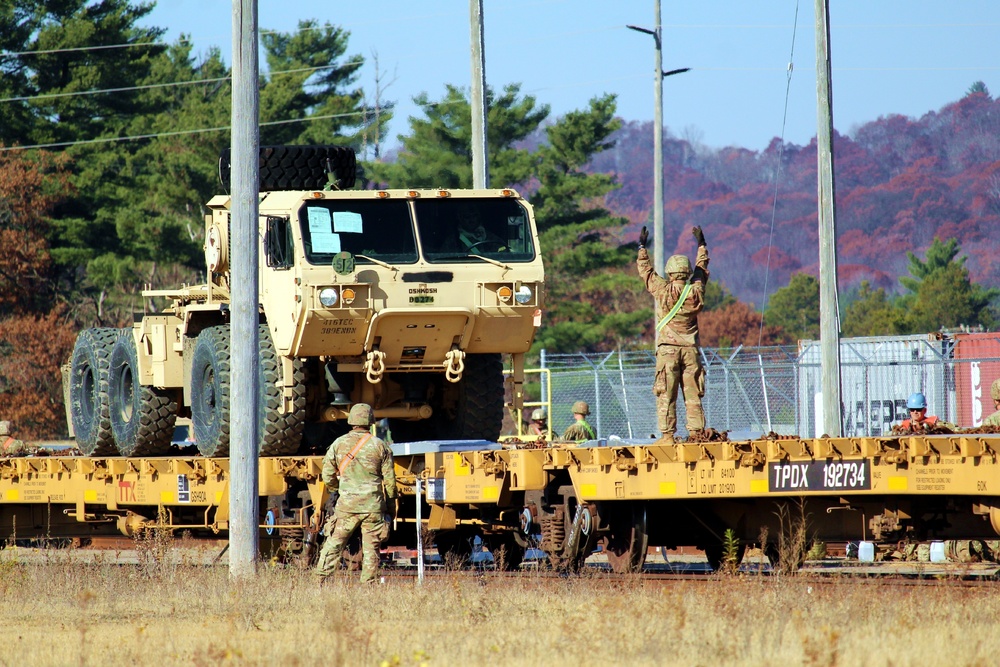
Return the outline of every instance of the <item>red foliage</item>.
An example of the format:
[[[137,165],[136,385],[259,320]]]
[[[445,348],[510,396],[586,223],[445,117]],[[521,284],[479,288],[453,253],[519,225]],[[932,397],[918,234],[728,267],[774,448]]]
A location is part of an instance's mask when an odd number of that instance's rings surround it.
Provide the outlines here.
[[[1000,215],[1000,101],[984,93],[974,93],[918,119],[892,114],[860,126],[851,136],[835,133],[834,143],[837,196],[838,261],[849,284],[864,276],[874,284],[898,290],[898,276],[907,274],[907,251],[922,253],[934,237],[958,238],[973,280],[991,285],[1000,282],[1000,260],[994,258],[992,237]],[[664,215],[669,252],[693,253],[688,231],[693,224],[703,227],[711,249],[713,279],[723,280],[738,298],[757,303],[787,279],[789,266],[815,273],[818,261],[815,140],[802,147],[775,140],[761,153],[732,146],[716,150],[670,137],[664,142],[666,199]],[[621,143],[594,160],[594,168],[618,173],[623,188],[607,196],[608,206],[613,213],[627,213],[632,225],[625,237],[630,241],[648,219],[652,201],[652,125],[631,123],[621,136]],[[781,252],[766,280],[759,259],[770,243]]]
[[[67,431],[63,399],[60,366],[70,357],[76,336],[76,325],[70,320],[66,319],[59,308],[45,315],[39,316],[13,316],[0,321],[0,411],[0,418],[12,420],[16,429],[16,436],[22,439],[31,439],[65,437]]]
[[[739,300],[723,308],[702,312],[699,316],[699,336],[701,345],[707,347],[735,347],[742,344],[746,346],[773,345],[785,342],[781,328],[766,324],[761,332],[761,315],[748,304]]]

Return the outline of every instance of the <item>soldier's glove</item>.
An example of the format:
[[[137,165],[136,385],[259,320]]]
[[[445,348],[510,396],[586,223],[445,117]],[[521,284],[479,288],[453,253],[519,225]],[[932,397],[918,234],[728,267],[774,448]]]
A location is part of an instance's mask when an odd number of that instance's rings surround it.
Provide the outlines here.
[[[397,515],[398,511],[398,506],[399,502],[397,498],[387,499],[386,506],[386,514],[389,520],[391,521],[395,519]]]
[[[704,235],[702,229],[698,226],[692,228],[692,233],[696,239],[698,246],[707,246]]]
[[[649,236],[648,231],[646,226],[643,226],[640,232],[639,239],[639,248],[642,249],[647,245]]]

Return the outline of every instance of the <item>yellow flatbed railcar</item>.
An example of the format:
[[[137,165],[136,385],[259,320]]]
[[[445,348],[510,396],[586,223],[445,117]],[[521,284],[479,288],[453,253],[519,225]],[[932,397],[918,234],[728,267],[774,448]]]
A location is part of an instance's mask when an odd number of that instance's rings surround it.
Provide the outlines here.
[[[478,441],[444,441],[393,445],[402,507],[387,544],[416,546],[416,491],[420,482],[422,527],[433,532],[440,551],[466,557],[476,538],[513,568],[529,547],[541,548],[555,565],[573,567],[600,546],[616,571],[641,568],[648,545],[701,547],[715,564],[722,558],[723,533],[731,529],[741,544],[760,543],[771,550],[796,521],[802,522],[811,538],[827,541],[869,540],[881,543],[938,539],[995,539],[1000,533],[1000,435],[957,434],[907,437],[786,439],[678,444],[618,440],[544,446]],[[0,539],[133,534],[155,526],[215,536],[228,530],[229,459],[196,457],[118,458],[33,456],[0,459]],[[289,549],[306,551],[325,514],[327,493],[320,480],[321,456],[286,456],[259,459],[259,491],[263,536],[283,536]]]

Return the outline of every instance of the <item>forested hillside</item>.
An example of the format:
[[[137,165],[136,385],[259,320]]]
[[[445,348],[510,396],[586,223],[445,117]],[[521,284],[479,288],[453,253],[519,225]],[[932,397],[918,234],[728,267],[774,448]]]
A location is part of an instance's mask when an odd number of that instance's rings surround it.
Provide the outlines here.
[[[1000,222],[1000,103],[979,83],[958,101],[916,119],[899,116],[882,117],[844,134],[837,133],[834,144],[837,197],[838,260],[841,291],[857,290],[862,280],[893,294],[903,289],[898,279],[909,270],[908,250],[922,255],[934,238],[957,239],[973,281],[991,285],[1000,285],[1000,263],[991,237]],[[693,252],[688,227],[700,224],[713,247],[713,274],[740,299],[763,304],[765,271],[770,260],[769,292],[786,284],[795,271],[818,275],[815,141],[804,147],[775,141],[762,153],[737,147],[714,149],[676,138],[668,138],[664,148],[667,252]],[[652,202],[652,123],[627,123],[615,136],[616,147],[595,157],[590,168],[615,175],[622,187],[607,196],[608,209],[631,220],[625,235],[632,240],[649,219]]]

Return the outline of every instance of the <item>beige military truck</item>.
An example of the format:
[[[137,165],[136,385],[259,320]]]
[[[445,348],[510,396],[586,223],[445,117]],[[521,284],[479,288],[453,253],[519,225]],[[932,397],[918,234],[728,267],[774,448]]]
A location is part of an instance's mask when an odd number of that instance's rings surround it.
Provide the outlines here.
[[[540,318],[543,269],[531,206],[515,190],[346,190],[354,185],[355,155],[347,148],[318,146],[261,147],[259,215],[260,393],[260,454],[277,455],[298,452],[305,432],[325,448],[355,402],[372,404],[377,419],[387,418],[395,441],[446,439],[498,439],[504,408],[504,356],[509,355],[514,406],[520,410],[524,360]],[[229,195],[217,195],[206,205],[205,284],[143,293],[145,303],[165,303],[158,312],[137,313],[132,329],[89,328],[78,335],[67,379],[71,426],[81,450],[88,455],[150,456],[167,451],[177,418],[190,418],[196,447],[206,456],[226,456],[229,451],[231,244]],[[223,182],[228,184],[228,155],[221,159]]]

